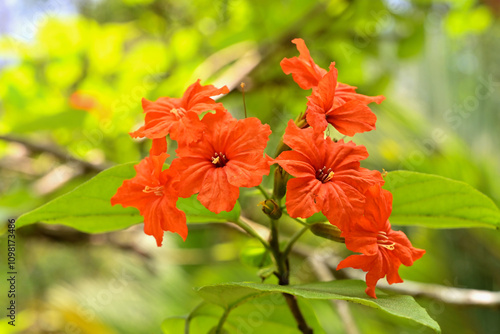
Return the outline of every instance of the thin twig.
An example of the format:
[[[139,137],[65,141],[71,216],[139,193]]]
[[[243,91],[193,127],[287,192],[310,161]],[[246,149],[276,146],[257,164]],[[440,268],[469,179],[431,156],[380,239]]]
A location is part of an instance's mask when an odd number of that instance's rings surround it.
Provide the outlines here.
[[[304,226],[308,226],[311,224],[308,224],[308,223],[301,220],[297,218],[291,217],[287,211],[282,208],[282,212],[289,217],[299,223]]]
[[[237,220],[233,222],[235,224],[241,228],[250,235],[260,241],[267,250],[270,250],[270,246],[268,242],[267,242],[251,227],[242,220],[240,219]]]
[[[270,196],[266,189],[261,185],[257,186],[257,188],[263,195],[266,199],[266,200],[271,198],[270,197]]]
[[[494,307],[500,307],[500,292],[495,292],[484,290],[451,287],[438,284],[423,283],[406,280],[402,283],[390,285],[382,280],[377,283],[377,288],[393,291],[402,294],[417,297],[424,297],[443,302],[445,304],[465,306]],[[336,271],[336,267],[342,258],[333,254],[328,250],[324,256],[320,256],[325,264],[332,272],[337,277],[352,279],[359,279],[364,280],[365,273],[351,268],[347,268],[340,271]],[[304,245],[296,245],[293,250],[293,253],[305,258],[309,258],[314,253],[318,256],[318,251]]]
[[[304,233],[310,229],[311,225],[307,225],[305,226],[294,234],[290,239],[285,247],[285,248],[283,252],[285,258],[288,257],[289,254],[294,244]]]
[[[0,135],[0,140],[16,143],[20,144],[24,146],[30,151],[34,153],[48,153],[62,161],[72,162],[81,166],[86,170],[90,171],[99,172],[111,166],[94,164],[77,158],[71,155],[60,148],[55,146],[49,146],[36,143],[23,139],[15,137],[8,135]]]

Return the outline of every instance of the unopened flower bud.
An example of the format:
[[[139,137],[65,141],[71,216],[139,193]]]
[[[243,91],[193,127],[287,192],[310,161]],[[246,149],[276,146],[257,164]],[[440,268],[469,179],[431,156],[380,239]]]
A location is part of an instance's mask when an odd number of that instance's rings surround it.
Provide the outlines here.
[[[275,199],[279,199],[283,198],[286,192],[286,186],[287,182],[290,177],[290,173],[289,175],[281,166],[277,166],[274,172],[274,185],[273,192]]]
[[[344,238],[340,236],[342,232],[339,228],[333,225],[326,223],[316,223],[312,225],[310,229],[312,233],[320,237],[332,240],[341,243],[345,243],[345,238]]]
[[[282,211],[279,205],[272,199],[268,199],[264,201],[259,203],[259,205],[262,205],[262,211],[272,219],[279,219],[282,215]]]

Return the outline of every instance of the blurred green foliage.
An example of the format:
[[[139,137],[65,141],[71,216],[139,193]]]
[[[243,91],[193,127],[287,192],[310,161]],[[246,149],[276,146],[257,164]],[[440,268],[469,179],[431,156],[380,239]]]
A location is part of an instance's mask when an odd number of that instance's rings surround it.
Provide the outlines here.
[[[63,157],[0,139],[0,220],[16,217],[72,189],[96,173],[67,158],[71,157],[103,165],[136,161],[147,154],[149,143],[132,140],[128,134],[143,122],[140,98],[155,99],[161,96],[180,96],[186,87],[200,77],[203,83],[226,84],[235,89],[221,100],[235,117],[243,117],[241,94],[236,87],[245,81],[248,113],[271,125],[273,132],[267,153],[272,155],[288,120],[305,111],[306,95],[279,67],[280,59],[298,54],[290,40],[299,36],[306,41],[316,62],[325,69],[334,60],[339,70],[339,81],[360,87],[359,92],[369,95],[383,94],[388,99],[381,105],[372,107],[378,118],[376,131],[355,136],[356,143],[366,145],[371,155],[363,166],[381,170],[405,169],[440,175],[467,182],[500,204],[500,144],[499,127],[500,37],[499,9],[495,1],[487,0],[395,0],[273,1],[253,0],[183,1],[131,0],[73,1],[74,15],[61,12],[62,3],[32,0],[19,3],[17,10],[26,10],[26,25],[0,38],[0,134],[63,151]],[[248,239],[225,226],[192,224],[186,243],[169,233],[162,248],[142,234],[140,225],[120,233],[91,236],[58,227],[36,226],[19,229],[17,261],[21,275],[18,284],[19,328],[0,327],[0,333],[159,333],[164,318],[186,314],[201,301],[190,288],[225,281],[257,281],[257,268],[239,262],[240,252]],[[491,290],[500,290],[500,236],[496,230],[431,230],[414,227],[403,227],[416,247],[427,249],[427,254],[412,267],[399,270],[404,279],[460,287]],[[491,333],[500,327],[498,310],[445,305],[437,301],[418,299],[447,333]],[[350,305],[360,333],[421,333],[425,330],[358,305]],[[342,332],[341,319],[329,303],[319,301],[310,303],[326,333]],[[244,216],[265,224],[265,219],[247,190],[240,197]],[[349,254],[343,247],[320,241],[309,233],[301,241],[309,246],[331,248],[343,255]],[[292,282],[311,282],[313,277],[292,272]],[[298,228],[292,221],[281,225],[290,236]],[[291,265],[309,266],[298,258]],[[0,238],[0,248],[5,250],[6,238]],[[329,135],[340,138],[332,127]],[[174,155],[175,145],[168,146]]]

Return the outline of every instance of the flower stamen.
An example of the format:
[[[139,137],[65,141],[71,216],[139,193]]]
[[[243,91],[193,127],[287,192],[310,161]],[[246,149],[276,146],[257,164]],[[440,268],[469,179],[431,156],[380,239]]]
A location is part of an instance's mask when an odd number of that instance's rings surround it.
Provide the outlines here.
[[[144,193],[153,193],[157,196],[162,196],[163,194],[164,187],[163,186],[153,187],[145,186],[145,188],[143,190]]]
[[[323,183],[325,183],[331,180],[333,177],[335,173],[329,167],[329,169],[325,171],[326,167],[325,165],[322,169],[318,169],[318,170],[316,173],[316,178],[322,182]]]
[[[214,153],[214,156],[211,157],[211,162],[217,167],[224,167],[228,161],[227,157],[221,152],[217,153]]]
[[[184,108],[173,108],[169,111],[172,113],[177,117],[179,118],[185,115],[186,111]]]
[[[395,243],[390,241],[388,235],[387,237],[387,233],[383,231],[379,231],[377,235],[377,244],[381,247],[383,247],[389,250],[394,250],[395,246]]]

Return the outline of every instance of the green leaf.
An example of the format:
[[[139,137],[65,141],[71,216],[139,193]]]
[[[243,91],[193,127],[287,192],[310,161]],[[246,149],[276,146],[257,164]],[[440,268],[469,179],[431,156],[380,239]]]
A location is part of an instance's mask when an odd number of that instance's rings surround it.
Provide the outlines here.
[[[100,173],[93,178],[78,187],[72,191],[57,198],[34,210],[20,216],[16,223],[17,227],[21,227],[36,222],[42,222],[52,224],[61,224],[72,227],[83,232],[93,233],[97,233],[123,229],[135,224],[142,222],[142,218],[139,214],[138,210],[134,208],[123,208],[119,206],[112,207],[110,203],[110,199],[125,179],[132,178],[135,174],[133,167],[134,163],[129,163],[110,168]]]
[[[306,222],[309,224],[324,222],[328,222],[328,220],[321,211],[316,213],[306,219]]]
[[[144,221],[137,209],[132,207],[124,208],[119,205],[111,206],[110,199],[116,192],[125,179],[130,179],[136,175],[133,166],[137,163],[133,162],[112,167],[100,173],[93,178],[71,191],[30,212],[23,214],[16,222],[17,228],[37,222],[42,222],[50,224],[62,224],[87,233],[99,233],[123,229]],[[239,202],[231,212],[224,212],[217,214],[211,212],[200,204],[195,195],[189,198],[178,200],[177,207],[186,213],[188,223],[222,222],[236,220],[240,214]]]
[[[339,280],[330,282],[320,282],[308,284],[289,286],[283,286],[266,284],[250,283],[229,283],[202,287],[197,289],[198,294],[207,301],[215,304],[227,309],[233,307],[242,301],[254,299],[265,295],[279,293],[287,293],[309,299],[325,299],[344,300],[360,304],[379,309],[391,315],[402,318],[411,320],[428,327],[440,334],[440,327],[414,299],[413,297],[384,292],[377,289],[377,299],[373,299],[364,293],[366,286],[363,281],[347,280]]]
[[[395,171],[387,173],[384,188],[392,192],[393,196],[393,209],[390,220],[393,225],[417,225],[434,228],[466,228],[479,227],[500,228],[500,211],[492,200],[468,184],[439,176],[407,171]]]
[[[273,275],[273,273],[277,270],[274,264],[266,267],[261,268],[257,273],[257,274],[262,280],[266,280],[268,278]]]
[[[197,199],[197,195],[194,195],[188,198],[179,198],[177,204],[177,208],[185,212],[187,217],[187,223],[198,223],[221,222],[236,221],[240,215],[240,207],[239,202],[236,202],[235,206],[232,211],[228,212],[223,211],[218,214],[213,213],[203,206]]]
[[[300,334],[295,321],[282,296],[278,294],[267,296],[263,296],[259,298],[251,300],[247,303],[232,310],[224,324],[224,329],[223,333],[248,333],[271,334],[279,333]],[[213,304],[206,304],[190,314],[189,329],[189,334],[206,334],[216,327],[224,311],[222,308]],[[172,317],[164,320],[162,324],[162,330],[164,334],[173,334],[184,333],[185,325],[187,317]],[[313,329],[315,334],[323,334],[325,333],[319,324],[313,311],[306,301],[300,300],[299,305],[308,324]]]

